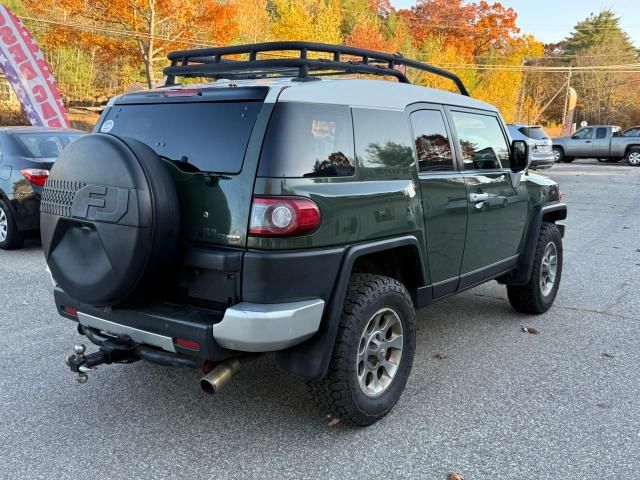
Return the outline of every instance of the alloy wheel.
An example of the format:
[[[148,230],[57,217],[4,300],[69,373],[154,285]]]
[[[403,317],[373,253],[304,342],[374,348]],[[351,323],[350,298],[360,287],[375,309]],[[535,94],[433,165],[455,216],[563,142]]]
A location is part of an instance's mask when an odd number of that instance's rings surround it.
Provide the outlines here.
[[[554,288],[557,272],[557,263],[558,259],[557,250],[555,243],[550,242],[546,245],[542,259],[540,279],[540,285],[541,291],[544,296],[548,296]]]
[[[357,355],[357,376],[359,385],[363,393],[370,397],[376,397],[387,391],[394,379],[400,365],[403,351],[403,329],[398,313],[390,308],[384,308],[375,313],[368,322],[360,338]]]
[[[7,215],[2,207],[0,205],[0,242],[4,242],[7,238],[8,234],[8,220]]]
[[[629,154],[628,159],[629,164],[636,166],[636,165],[640,165],[640,152],[633,152]]]

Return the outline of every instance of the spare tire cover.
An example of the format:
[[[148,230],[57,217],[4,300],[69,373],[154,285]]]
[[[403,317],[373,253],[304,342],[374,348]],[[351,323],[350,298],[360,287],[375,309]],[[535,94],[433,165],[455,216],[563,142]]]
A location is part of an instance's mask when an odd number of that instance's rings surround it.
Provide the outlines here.
[[[41,235],[44,253],[54,279],[65,292],[80,302],[96,306],[114,305],[124,301],[147,284],[161,282],[162,270],[168,266],[178,247],[180,221],[177,194],[169,171],[153,150],[144,144],[135,140],[103,134],[91,134],[79,138],[64,149],[52,169],[42,195],[41,210]]]

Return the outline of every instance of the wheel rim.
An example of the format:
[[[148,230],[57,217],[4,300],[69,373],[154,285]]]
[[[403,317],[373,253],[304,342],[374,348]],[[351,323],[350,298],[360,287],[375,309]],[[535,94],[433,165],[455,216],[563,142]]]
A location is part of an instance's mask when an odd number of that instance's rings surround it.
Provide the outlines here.
[[[557,150],[553,150],[554,161],[558,162],[560,159],[560,152]]]
[[[359,385],[363,393],[370,397],[376,397],[387,391],[394,379],[399,367],[403,351],[403,330],[399,315],[392,308],[384,308],[375,313],[366,324],[358,345],[357,360],[357,376]]]
[[[554,287],[557,274],[557,248],[553,242],[549,242],[545,248],[542,260],[541,267],[540,283],[541,291],[544,296],[548,296]]]
[[[640,153],[638,152],[631,152],[633,153],[629,154],[628,161],[631,165],[640,165]]]
[[[3,208],[1,206],[0,209],[0,242],[4,242],[6,240],[8,233],[8,219],[6,214]]]

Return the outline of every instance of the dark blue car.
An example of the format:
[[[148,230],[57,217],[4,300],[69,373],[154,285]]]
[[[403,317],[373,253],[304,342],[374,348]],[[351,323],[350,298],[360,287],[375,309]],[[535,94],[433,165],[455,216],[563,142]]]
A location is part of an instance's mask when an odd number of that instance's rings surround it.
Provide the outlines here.
[[[21,247],[24,239],[27,235],[37,232],[39,228],[39,212],[41,191],[49,175],[49,171],[61,151],[64,147],[84,133],[79,130],[32,127],[0,127],[0,249],[13,249]]]

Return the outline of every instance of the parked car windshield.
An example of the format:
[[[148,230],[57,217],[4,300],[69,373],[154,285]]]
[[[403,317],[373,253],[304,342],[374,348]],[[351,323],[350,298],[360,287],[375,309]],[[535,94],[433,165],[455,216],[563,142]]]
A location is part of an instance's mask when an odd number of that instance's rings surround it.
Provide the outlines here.
[[[56,158],[65,147],[74,140],[83,135],[81,133],[59,132],[38,132],[36,133],[24,133],[14,134],[15,137],[26,150],[29,157],[36,158]]]
[[[190,170],[225,173],[237,173],[241,170],[245,152],[262,102],[207,102],[117,105],[111,108],[100,127],[100,132],[137,139],[155,150],[157,154],[167,159],[187,164]]]
[[[622,136],[627,137],[639,137],[640,135],[640,127],[634,127],[627,130],[622,133]]]
[[[524,126],[518,128],[518,131],[527,137],[536,140],[547,140],[550,139],[542,127],[535,126],[531,127]]]

